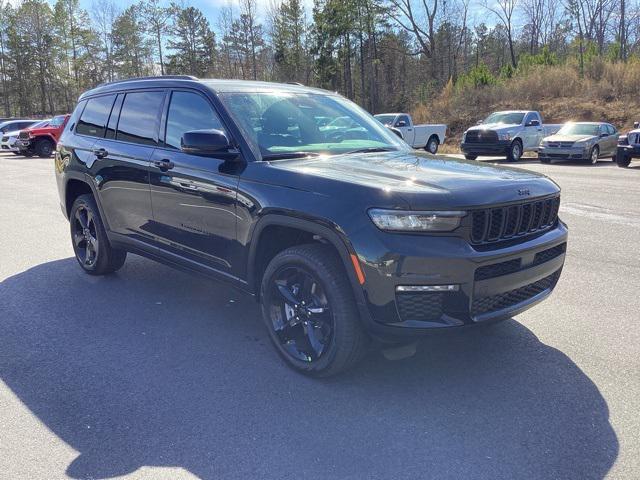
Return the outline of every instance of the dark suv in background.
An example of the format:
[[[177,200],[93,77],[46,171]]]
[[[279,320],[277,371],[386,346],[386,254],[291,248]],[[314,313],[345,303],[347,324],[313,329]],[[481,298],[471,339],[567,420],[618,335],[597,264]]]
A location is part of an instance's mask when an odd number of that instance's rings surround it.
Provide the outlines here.
[[[414,151],[355,104],[334,93],[296,85],[197,79],[189,77],[163,77],[114,82],[83,94],[57,146],[55,163],[62,210],[70,220],[70,233],[78,263],[88,274],[99,275],[117,271],[131,252],[225,281],[253,295],[261,304],[264,321],[276,349],[293,368],[311,375],[327,376],[357,363],[371,343],[389,342],[399,344],[435,329],[466,326],[512,317],[547,297],[558,281],[565,258],[567,227],[557,218],[561,192],[552,180],[531,172],[468,161],[439,158]],[[350,118],[345,128],[328,128],[326,119]]]

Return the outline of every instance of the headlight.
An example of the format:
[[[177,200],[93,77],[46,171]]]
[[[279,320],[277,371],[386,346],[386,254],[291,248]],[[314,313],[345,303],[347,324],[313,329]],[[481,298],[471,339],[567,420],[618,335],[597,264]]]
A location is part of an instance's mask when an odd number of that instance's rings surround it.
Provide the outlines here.
[[[574,143],[574,147],[582,148],[586,148],[588,146],[589,142],[590,141],[579,141]]]
[[[499,133],[498,136],[499,139],[502,140],[511,140],[511,134],[509,133]]]
[[[454,230],[460,225],[461,219],[465,216],[466,212],[462,211],[412,211],[371,209],[368,213],[375,225],[382,230],[395,231],[424,232],[446,232]]]

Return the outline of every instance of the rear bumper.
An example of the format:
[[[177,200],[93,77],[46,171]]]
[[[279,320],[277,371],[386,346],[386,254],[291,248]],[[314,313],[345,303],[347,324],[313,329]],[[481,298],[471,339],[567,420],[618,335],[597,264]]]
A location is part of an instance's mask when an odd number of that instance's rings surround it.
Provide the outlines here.
[[[564,263],[568,230],[561,221],[556,227],[528,241],[495,250],[477,251],[463,239],[448,237],[409,236],[380,233],[375,246],[369,246],[369,252],[375,252],[378,247],[387,249],[387,254],[361,262],[366,278],[364,289],[368,316],[365,320],[369,331],[378,338],[391,341],[404,337],[424,334],[439,329],[475,325],[496,320],[507,319],[524,311],[548,297],[559,279]],[[440,292],[399,292],[397,286],[437,286],[451,285],[452,291]]]
[[[460,148],[465,154],[476,155],[505,155],[511,144],[511,141],[496,141],[498,142],[484,143],[461,143]]]

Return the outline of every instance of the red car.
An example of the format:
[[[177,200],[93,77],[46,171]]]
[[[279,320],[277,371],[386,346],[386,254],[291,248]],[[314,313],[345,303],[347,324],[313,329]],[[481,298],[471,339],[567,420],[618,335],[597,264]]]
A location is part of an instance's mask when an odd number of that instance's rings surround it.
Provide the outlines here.
[[[48,124],[39,126],[35,128],[29,128],[21,131],[18,137],[16,144],[21,155],[29,157],[36,155],[43,157],[50,157],[56,147],[57,142],[70,116],[68,113],[64,115],[58,115],[52,118]]]

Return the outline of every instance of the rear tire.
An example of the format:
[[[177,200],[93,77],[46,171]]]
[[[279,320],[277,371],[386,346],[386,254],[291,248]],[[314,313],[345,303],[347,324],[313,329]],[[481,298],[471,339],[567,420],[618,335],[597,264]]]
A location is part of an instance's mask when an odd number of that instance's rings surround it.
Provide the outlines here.
[[[522,144],[520,140],[516,139],[512,143],[507,152],[506,159],[510,162],[515,162],[519,161],[521,157],[523,152],[523,148]]]
[[[438,137],[434,135],[432,135],[429,139],[425,147],[425,150],[429,153],[433,154],[437,154],[439,143]]]
[[[368,339],[361,326],[357,307],[353,296],[352,287],[340,259],[330,247],[319,243],[290,247],[274,257],[265,270],[261,284],[261,303],[263,319],[275,348],[288,365],[298,372],[315,377],[325,377],[337,374],[352,367],[365,356]]]
[[[85,272],[91,275],[103,275],[115,272],[122,267],[126,259],[126,251],[113,248],[108,239],[96,202],[91,194],[80,195],[74,202],[70,212],[70,229],[72,244],[78,263]]]
[[[48,139],[44,138],[39,138],[35,143],[34,148],[35,152],[38,156],[42,158],[46,158],[50,157],[53,152],[54,146],[53,142]]]
[[[475,160],[479,157],[476,155],[464,154],[465,159],[470,160]]]

